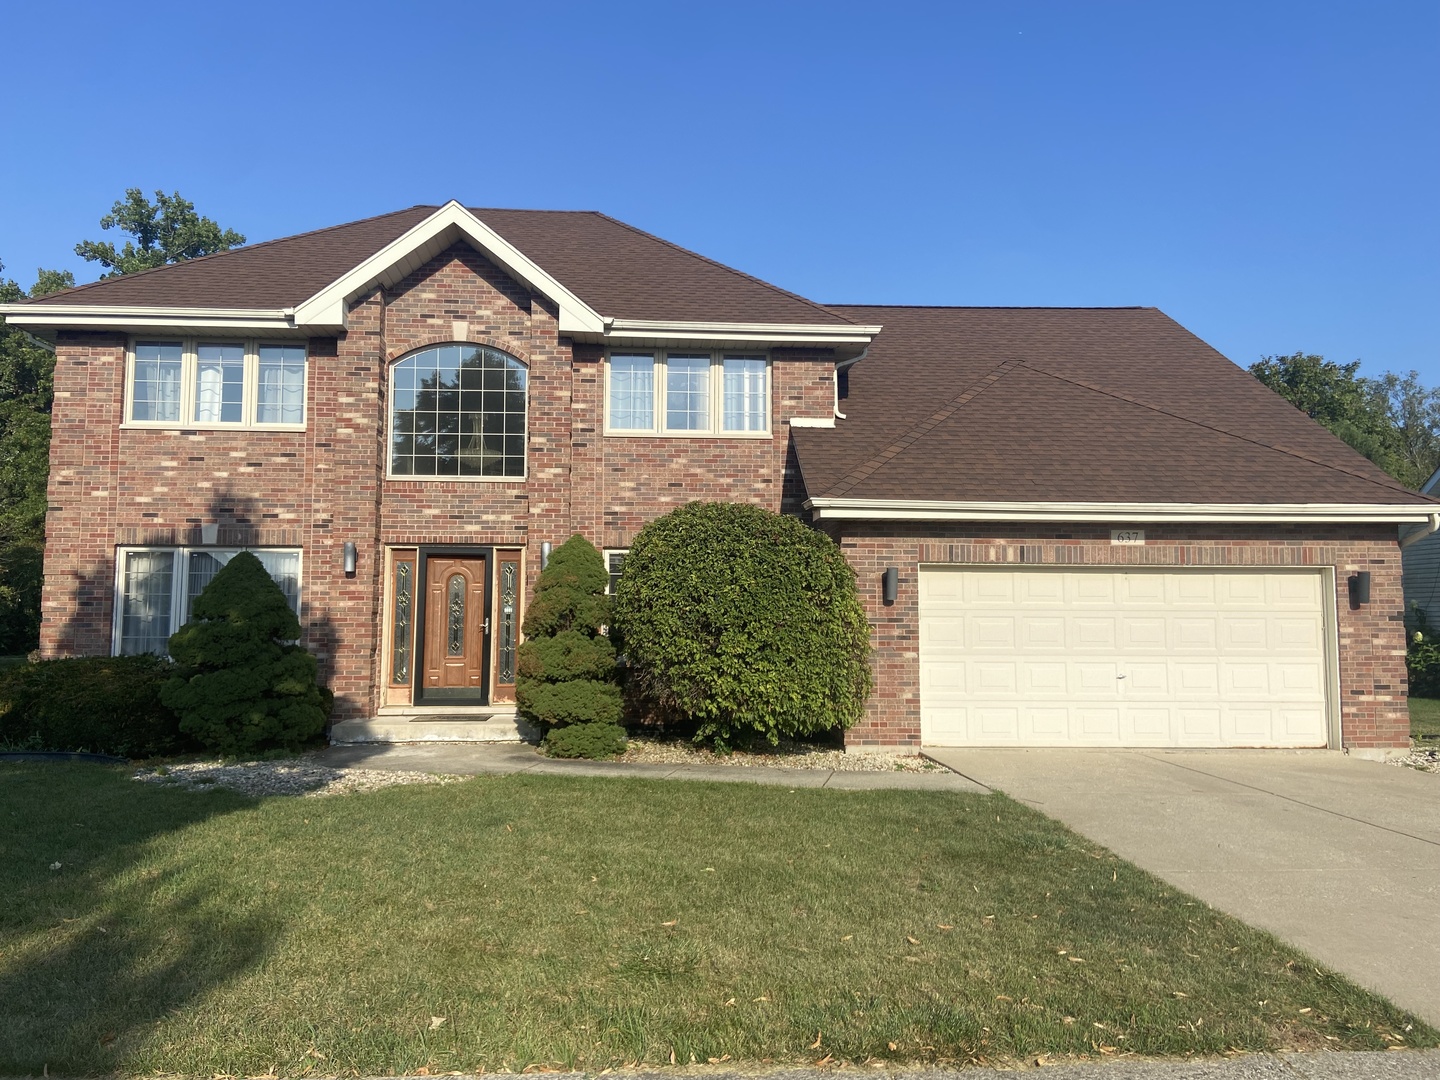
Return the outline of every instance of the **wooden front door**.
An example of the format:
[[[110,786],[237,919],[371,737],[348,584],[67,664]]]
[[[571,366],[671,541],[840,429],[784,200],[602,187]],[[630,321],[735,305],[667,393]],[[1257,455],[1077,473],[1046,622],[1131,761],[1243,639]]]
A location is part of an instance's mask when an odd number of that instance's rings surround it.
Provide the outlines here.
[[[488,624],[486,596],[486,557],[468,556],[431,556],[426,561],[426,597],[423,657],[423,697],[436,700],[451,698],[483,702],[485,698],[485,663]]]

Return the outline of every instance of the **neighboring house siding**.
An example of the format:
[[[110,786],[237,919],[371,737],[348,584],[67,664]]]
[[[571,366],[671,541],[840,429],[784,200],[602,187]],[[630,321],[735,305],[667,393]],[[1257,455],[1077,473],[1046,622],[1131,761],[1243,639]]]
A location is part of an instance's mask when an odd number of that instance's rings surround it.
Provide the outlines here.
[[[918,567],[923,564],[1102,566],[1231,567],[1335,567],[1337,597],[1342,743],[1348,748],[1396,748],[1410,745],[1399,551],[1394,528],[1387,526],[1147,526],[1145,547],[1112,547],[1108,528],[864,523],[844,523],[831,529],[855,569],[873,631],[875,687],[864,720],[846,736],[850,746],[920,744]],[[1371,603],[1360,608],[1350,606],[1346,578],[1359,569],[1372,572]],[[899,570],[897,602],[886,607],[881,595],[881,575],[891,565]]]
[[[1440,534],[1434,534],[1412,544],[1403,550],[1403,584],[1406,607],[1417,607],[1425,612],[1428,620],[1432,626],[1440,626]]]
[[[554,307],[511,280],[467,246],[457,244],[387,289],[376,288],[353,303],[345,336],[309,341],[305,431],[122,429],[126,336],[62,333],[57,343],[56,392],[41,650],[45,657],[110,652],[118,545],[200,545],[203,525],[218,526],[218,545],[301,548],[303,641],[320,658],[322,676],[336,693],[335,720],[369,715],[380,703],[382,573],[386,546],[439,543],[524,547],[528,594],[539,571],[541,541],[559,544],[578,531],[601,547],[627,547],[642,525],[690,499],[745,501],[777,509],[798,509],[798,478],[789,466],[789,417],[829,417],[833,407],[833,356],[825,350],[774,350],[771,354],[771,439],[603,437],[602,352],[560,337]],[[388,364],[423,347],[458,340],[486,344],[516,357],[528,366],[527,477],[511,481],[388,480]],[[342,573],[344,543],[358,545],[356,574]]]

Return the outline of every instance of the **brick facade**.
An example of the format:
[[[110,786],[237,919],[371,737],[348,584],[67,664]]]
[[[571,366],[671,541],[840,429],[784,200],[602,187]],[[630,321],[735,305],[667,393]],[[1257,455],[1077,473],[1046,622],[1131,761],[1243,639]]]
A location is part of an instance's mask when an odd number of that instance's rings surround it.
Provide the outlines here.
[[[525,549],[528,587],[538,573],[540,542],[560,543],[578,531],[601,547],[625,547],[644,523],[689,500],[720,499],[798,510],[798,485],[790,459],[788,421],[792,416],[829,417],[833,407],[833,357],[827,350],[771,350],[771,430],[769,438],[604,437],[602,349],[573,343],[559,334],[557,313],[549,301],[513,281],[468,245],[456,245],[389,287],[379,287],[353,301],[342,337],[310,340],[305,432],[122,428],[126,337],[62,332],[57,342],[55,433],[53,437],[41,651],[46,657],[110,652],[118,545],[200,545],[203,525],[217,526],[219,545],[286,546],[302,549],[302,623],[336,698],[335,720],[366,716],[381,704],[382,579],[387,547],[424,544],[468,544]],[[527,476],[516,480],[387,480],[388,364],[420,349],[457,340],[488,345],[518,358],[528,369]],[[347,578],[340,562],[346,541],[358,545],[357,573]]]
[[[1111,546],[1109,526],[1064,526],[889,525],[867,522],[830,527],[857,573],[861,594],[871,621],[875,686],[864,721],[847,734],[851,746],[920,744],[918,575],[921,564],[953,564],[1034,566],[1265,567],[1334,567],[1337,597],[1342,744],[1348,749],[1367,750],[1408,747],[1409,737],[1400,554],[1394,526],[1145,526],[1145,547]],[[1363,569],[1372,572],[1371,601],[1362,607],[1351,607],[1347,584],[1349,574]],[[883,604],[881,574],[892,565],[898,572],[898,595],[893,605]]]

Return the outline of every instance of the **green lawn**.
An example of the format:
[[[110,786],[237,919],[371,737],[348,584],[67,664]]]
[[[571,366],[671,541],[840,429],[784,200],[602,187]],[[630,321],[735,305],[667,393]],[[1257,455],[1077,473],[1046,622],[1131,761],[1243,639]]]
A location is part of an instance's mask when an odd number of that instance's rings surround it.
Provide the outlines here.
[[[1420,741],[1422,746],[1427,745],[1440,748],[1440,699],[1410,697],[1409,702],[1409,710],[1412,739]]]
[[[232,1075],[521,1069],[534,1064],[600,1069],[633,1062],[1000,1061],[1049,1055],[1221,1053],[1238,1049],[1436,1045],[1439,1034],[1264,934],[1209,910],[1027,808],[998,796],[890,791],[854,793],[717,784],[513,776],[329,798],[249,800],[223,791],[192,793],[133,783],[123,767],[0,765],[0,1074],[168,1073]]]

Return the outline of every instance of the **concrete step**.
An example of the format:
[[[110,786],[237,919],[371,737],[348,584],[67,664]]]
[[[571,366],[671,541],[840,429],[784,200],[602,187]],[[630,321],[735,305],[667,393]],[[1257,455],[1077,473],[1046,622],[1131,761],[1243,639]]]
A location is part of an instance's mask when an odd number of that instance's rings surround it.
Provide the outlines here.
[[[538,734],[515,715],[514,709],[478,710],[424,710],[386,710],[373,718],[342,721],[331,726],[330,737],[331,744],[437,742],[511,742],[534,741]]]

